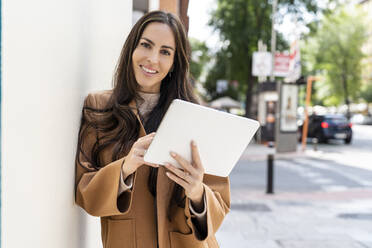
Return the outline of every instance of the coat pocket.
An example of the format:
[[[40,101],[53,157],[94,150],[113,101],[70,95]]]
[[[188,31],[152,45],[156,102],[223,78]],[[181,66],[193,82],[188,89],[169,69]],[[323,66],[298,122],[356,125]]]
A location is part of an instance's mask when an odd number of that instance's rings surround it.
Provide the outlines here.
[[[179,232],[170,232],[170,247],[173,248],[191,248],[189,247],[196,248],[207,248],[208,246],[206,243],[206,241],[201,241],[197,240],[195,236],[191,233],[192,234],[183,234]]]
[[[108,219],[108,225],[106,245],[105,248],[136,248],[135,229],[135,220],[133,219],[115,220]]]

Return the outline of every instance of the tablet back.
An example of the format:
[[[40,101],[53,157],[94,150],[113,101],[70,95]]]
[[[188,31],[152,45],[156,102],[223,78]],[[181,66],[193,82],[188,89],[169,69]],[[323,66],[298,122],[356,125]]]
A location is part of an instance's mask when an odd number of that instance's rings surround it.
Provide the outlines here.
[[[205,169],[205,173],[224,177],[228,176],[259,127],[259,123],[254,120],[238,116],[188,102],[177,99],[172,102],[161,123],[151,144],[144,157],[145,161],[159,164],[163,164],[169,162],[177,166],[177,162],[169,155],[169,151],[175,151],[189,161],[191,161],[191,149],[190,144],[191,140],[195,141],[199,150],[202,163]]]

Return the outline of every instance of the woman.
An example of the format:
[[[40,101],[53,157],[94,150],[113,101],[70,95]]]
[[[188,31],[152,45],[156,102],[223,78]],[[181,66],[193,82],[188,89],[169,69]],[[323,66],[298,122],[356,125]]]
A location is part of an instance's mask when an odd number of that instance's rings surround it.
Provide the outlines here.
[[[76,181],[76,203],[92,215],[101,217],[102,240],[104,248],[133,247],[144,248],[157,247],[161,248],[180,247],[219,247],[214,235],[230,208],[229,179],[205,174],[198,153],[197,144],[191,144],[192,161],[187,161],[176,153],[172,155],[183,169],[179,169],[174,165],[160,166],[143,161],[143,156],[172,100],[177,98],[192,102],[196,102],[188,77],[189,69],[189,44],[183,27],[177,16],[160,11],[154,11],[145,15],[135,24],[126,41],[120,56],[114,79],[114,86],[112,90],[89,94],[85,100],[79,136],[76,163],[77,172]]]

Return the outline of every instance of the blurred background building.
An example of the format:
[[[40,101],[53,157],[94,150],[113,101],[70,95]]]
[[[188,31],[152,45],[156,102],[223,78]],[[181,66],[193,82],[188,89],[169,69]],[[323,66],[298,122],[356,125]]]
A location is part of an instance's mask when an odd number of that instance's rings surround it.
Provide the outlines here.
[[[149,10],[163,9],[178,14],[187,25],[188,21],[187,12],[188,1],[172,0],[98,1],[52,0],[48,1],[2,0],[2,115],[1,186],[2,190],[1,199],[1,247],[69,248],[102,247],[99,218],[89,216],[74,203],[75,154],[83,100],[88,92],[111,88],[111,80],[121,49],[134,22]]]
[[[189,4],[189,0],[155,0],[157,1],[151,0],[136,0],[134,1],[133,2],[133,24],[136,23],[136,22],[139,18],[150,10],[154,10],[158,9],[173,13],[179,16],[188,31],[189,23],[189,18],[187,14],[187,12]]]

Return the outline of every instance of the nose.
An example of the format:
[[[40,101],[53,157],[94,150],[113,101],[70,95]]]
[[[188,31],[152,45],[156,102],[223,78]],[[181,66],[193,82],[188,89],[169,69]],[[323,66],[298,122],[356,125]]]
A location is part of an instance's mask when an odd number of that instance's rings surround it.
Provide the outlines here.
[[[159,54],[158,52],[154,50],[154,51],[151,52],[147,58],[147,60],[151,63],[155,64],[159,62]]]

